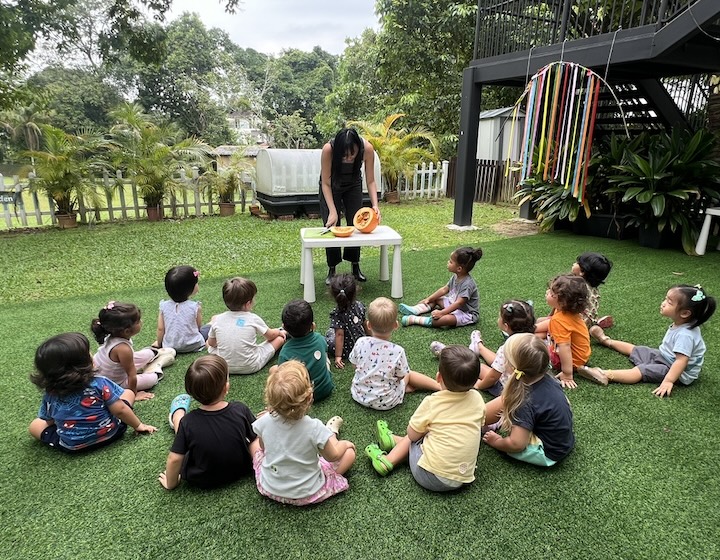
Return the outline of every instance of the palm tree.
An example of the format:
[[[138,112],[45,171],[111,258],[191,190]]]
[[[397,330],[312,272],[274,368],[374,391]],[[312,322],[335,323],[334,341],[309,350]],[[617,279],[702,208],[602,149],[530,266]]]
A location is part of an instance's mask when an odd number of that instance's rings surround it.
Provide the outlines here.
[[[33,189],[43,191],[54,201],[56,214],[74,215],[80,201],[87,198],[94,203],[98,200],[92,179],[93,175],[102,171],[105,165],[99,155],[104,145],[103,137],[90,131],[75,136],[49,125],[40,125],[42,140],[42,149],[29,150],[24,153],[34,159],[37,178],[33,182]]]
[[[439,152],[437,139],[430,131],[423,127],[415,127],[409,130],[404,128],[397,129],[393,128],[395,122],[406,115],[402,113],[388,115],[380,124],[366,121],[353,121],[348,124],[358,128],[362,136],[372,144],[380,160],[382,177],[386,192],[392,192],[397,191],[401,178],[407,180],[414,172],[415,166],[425,162],[435,161]]]
[[[188,172],[191,165],[205,165],[212,148],[201,141],[191,137],[184,137],[179,128],[171,124],[158,124],[136,104],[125,103],[110,113],[117,123],[110,130],[112,150],[111,162],[124,171],[126,175],[134,179],[147,206],[157,208],[165,196],[183,186],[176,178],[181,168]]]
[[[0,118],[0,124],[10,138],[20,150],[24,150],[28,153],[40,149],[42,140],[42,133],[41,124],[47,120],[47,116],[44,111],[45,107],[39,102],[33,101],[27,105],[3,112]],[[32,164],[34,168],[34,160]]]

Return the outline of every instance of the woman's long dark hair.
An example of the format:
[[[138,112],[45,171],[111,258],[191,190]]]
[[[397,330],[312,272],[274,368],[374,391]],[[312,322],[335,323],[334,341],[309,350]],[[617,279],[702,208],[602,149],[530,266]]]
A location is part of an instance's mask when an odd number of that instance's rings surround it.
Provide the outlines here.
[[[356,145],[358,149],[358,153],[353,163],[353,176],[358,174],[364,158],[364,143],[356,130],[352,128],[344,128],[336,134],[332,144],[332,156],[331,183],[337,177],[342,167],[342,161],[345,154],[352,151]]]

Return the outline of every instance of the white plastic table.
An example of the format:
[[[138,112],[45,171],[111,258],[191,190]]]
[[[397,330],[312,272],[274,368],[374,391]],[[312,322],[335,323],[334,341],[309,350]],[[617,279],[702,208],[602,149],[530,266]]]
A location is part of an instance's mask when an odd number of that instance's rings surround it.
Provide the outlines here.
[[[403,298],[402,280],[401,247],[402,238],[399,233],[387,226],[380,225],[373,232],[366,234],[356,231],[348,238],[335,237],[330,233],[321,236],[319,235],[323,228],[302,228],[300,234],[302,247],[301,252],[300,283],[304,285],[304,299],[311,304],[316,301],[315,288],[314,269],[312,252],[315,248],[366,246],[380,246],[380,281],[386,281],[390,279],[388,264],[388,246],[393,245],[393,259],[391,293],[392,298]]]
[[[712,220],[713,216],[720,217],[720,207],[716,208],[707,208],[705,211],[705,217],[698,240],[696,244],[695,251],[698,255],[704,255],[710,232]],[[720,244],[719,242],[717,249],[720,250]]]

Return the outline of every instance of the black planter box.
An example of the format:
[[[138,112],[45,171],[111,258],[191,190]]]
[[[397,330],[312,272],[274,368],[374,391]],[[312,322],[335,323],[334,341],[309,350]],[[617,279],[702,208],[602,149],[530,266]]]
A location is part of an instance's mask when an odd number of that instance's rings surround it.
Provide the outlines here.
[[[523,219],[532,220],[536,220],[536,214],[532,205],[531,201],[528,200],[522,204],[519,208],[519,217]]]
[[[638,228],[638,241],[640,246],[655,249],[662,249],[667,248],[678,249],[682,249],[682,235],[680,230],[673,232],[669,227],[665,227],[662,232],[657,231],[657,226],[653,225],[649,227]]]
[[[615,239],[630,239],[637,235],[637,227],[627,225],[628,217],[608,214],[603,214],[593,213],[588,219],[583,211],[581,212],[573,224],[573,232],[577,234]]]
[[[274,216],[294,216],[299,217],[303,215],[320,215],[320,208],[318,194],[304,194],[277,196],[269,195],[261,192],[257,192],[256,197],[268,213]],[[369,194],[363,192],[363,206],[371,206]]]

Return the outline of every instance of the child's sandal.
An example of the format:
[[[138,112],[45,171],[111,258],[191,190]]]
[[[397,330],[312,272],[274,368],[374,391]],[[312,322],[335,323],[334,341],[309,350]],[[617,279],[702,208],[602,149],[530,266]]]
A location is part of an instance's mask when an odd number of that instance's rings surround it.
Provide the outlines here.
[[[190,408],[191,400],[192,400],[189,394],[181,394],[176,396],[171,403],[168,419],[170,426],[174,429],[173,417],[176,412],[181,409],[188,413]]]
[[[326,423],[326,427],[330,430],[338,437],[340,429],[344,422],[343,418],[339,416],[334,416]]]
[[[610,337],[604,333],[603,329],[597,325],[593,325],[589,330],[590,336],[599,342],[604,346],[607,346],[607,341],[610,340]]]
[[[376,472],[382,476],[386,476],[393,468],[393,466],[387,458],[385,453],[375,444],[370,444],[365,449],[365,453],[368,458],[370,458],[372,465]]]
[[[389,429],[387,422],[383,420],[378,420],[376,423],[376,438],[380,449],[385,452],[388,452],[395,447],[395,441],[393,436],[393,432]]]

